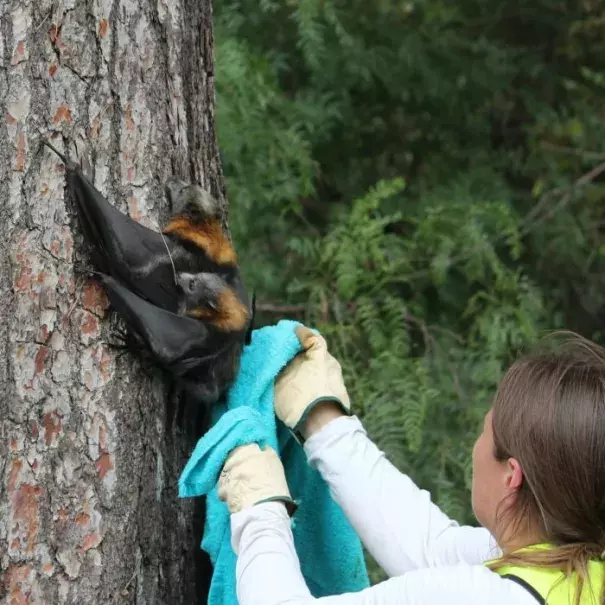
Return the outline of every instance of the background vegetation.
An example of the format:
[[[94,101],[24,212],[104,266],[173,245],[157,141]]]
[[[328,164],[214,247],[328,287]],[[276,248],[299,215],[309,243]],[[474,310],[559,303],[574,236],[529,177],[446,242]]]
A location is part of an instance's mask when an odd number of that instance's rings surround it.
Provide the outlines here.
[[[249,285],[257,291],[262,323],[292,316],[321,329],[343,366],[354,405],[372,436],[398,466],[431,492],[436,502],[462,522],[475,523],[469,505],[470,451],[497,383],[510,360],[547,330],[565,326],[600,341],[605,299],[605,49],[605,10],[599,1],[525,0],[398,1],[392,0],[215,0],[216,72],[219,135],[230,200],[230,222]]]

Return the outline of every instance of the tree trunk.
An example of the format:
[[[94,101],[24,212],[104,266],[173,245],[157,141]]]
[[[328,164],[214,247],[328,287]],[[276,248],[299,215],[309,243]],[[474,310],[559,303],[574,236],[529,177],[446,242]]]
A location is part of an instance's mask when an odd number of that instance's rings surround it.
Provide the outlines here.
[[[167,216],[162,184],[171,173],[202,185],[222,201],[226,213],[224,189],[214,129],[211,0],[85,0],[0,0],[0,260],[0,342],[2,346],[0,372],[0,571],[0,601],[10,604],[202,604],[210,571],[200,550],[200,501],[179,501],[176,482],[194,442],[176,428],[164,377],[145,368],[131,354],[120,356],[107,343],[110,334],[105,293],[73,266],[88,262],[74,211],[64,199],[64,167],[57,157],[38,144],[44,136],[76,159],[112,203],[146,225],[157,228]]]

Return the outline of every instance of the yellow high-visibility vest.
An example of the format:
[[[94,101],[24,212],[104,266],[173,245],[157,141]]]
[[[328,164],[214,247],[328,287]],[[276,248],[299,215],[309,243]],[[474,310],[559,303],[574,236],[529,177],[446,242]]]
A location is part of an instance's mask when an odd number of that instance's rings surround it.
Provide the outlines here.
[[[521,585],[533,595],[539,604],[548,605],[575,605],[578,581],[577,577],[566,578],[564,573],[560,570],[535,567],[527,567],[515,565],[508,565],[493,571],[501,576]],[[605,562],[598,560],[590,560],[588,564],[588,582],[584,582],[580,605],[602,605],[602,589],[605,576]],[[547,545],[536,545],[536,547],[547,547]]]

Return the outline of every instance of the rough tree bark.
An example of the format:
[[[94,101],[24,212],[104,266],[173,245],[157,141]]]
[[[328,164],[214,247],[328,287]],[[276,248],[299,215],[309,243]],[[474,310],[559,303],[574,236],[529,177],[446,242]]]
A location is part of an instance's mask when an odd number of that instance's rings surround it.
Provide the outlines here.
[[[96,185],[117,207],[154,229],[167,217],[162,184],[171,173],[199,183],[221,200],[226,211],[224,188],[215,136],[211,9],[211,0],[0,0],[0,346],[0,581],[0,601],[12,604],[201,604],[209,570],[200,568],[199,503],[177,499],[177,479],[193,444],[175,426],[163,376],[147,371],[131,355],[118,356],[108,343],[107,301],[94,282],[74,269],[74,262],[87,263],[74,212],[64,197],[64,169],[59,159],[38,144],[43,136],[81,161]]]

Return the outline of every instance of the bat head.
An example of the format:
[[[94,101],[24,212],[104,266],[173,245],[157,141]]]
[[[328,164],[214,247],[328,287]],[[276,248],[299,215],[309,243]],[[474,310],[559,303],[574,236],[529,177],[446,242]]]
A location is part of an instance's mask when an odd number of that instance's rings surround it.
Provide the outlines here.
[[[174,214],[180,214],[185,213],[199,216],[202,218],[220,218],[221,214],[221,204],[211,194],[200,187],[199,185],[188,183],[177,178],[170,178],[165,185],[166,194]]]
[[[183,293],[181,313],[200,320],[205,321],[221,332],[245,335],[247,329],[251,319],[246,295],[241,290],[228,283],[220,275],[213,273],[186,273],[182,272],[177,274],[177,281]]]
[[[204,307],[208,306],[214,310],[218,310],[219,300],[221,293],[228,287],[224,280],[219,276],[213,273],[202,272],[198,273],[188,273],[182,272],[177,274],[177,281],[184,294],[186,310]]]

